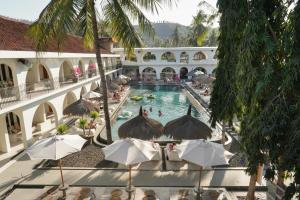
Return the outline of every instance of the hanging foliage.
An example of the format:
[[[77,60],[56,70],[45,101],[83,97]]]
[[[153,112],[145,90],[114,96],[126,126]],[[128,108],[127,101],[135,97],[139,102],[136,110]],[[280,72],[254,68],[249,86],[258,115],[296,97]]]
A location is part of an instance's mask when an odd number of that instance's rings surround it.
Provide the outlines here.
[[[290,199],[295,193],[300,180],[300,130],[300,22],[300,1],[264,0],[248,0],[244,8],[241,4],[239,8],[248,14],[238,18],[231,17],[226,11],[233,10],[233,5],[241,2],[219,0],[218,4],[221,15],[218,54],[219,63],[216,72],[216,79],[210,105],[212,112],[212,125],[217,121],[224,121],[231,122],[234,116],[238,116],[241,123],[240,132],[242,146],[248,157],[248,172],[253,175],[256,171],[259,164],[266,163],[271,164],[266,173],[266,178],[270,180],[276,179],[279,185],[284,184],[284,172],[292,172],[292,182],[287,189],[285,198]]]

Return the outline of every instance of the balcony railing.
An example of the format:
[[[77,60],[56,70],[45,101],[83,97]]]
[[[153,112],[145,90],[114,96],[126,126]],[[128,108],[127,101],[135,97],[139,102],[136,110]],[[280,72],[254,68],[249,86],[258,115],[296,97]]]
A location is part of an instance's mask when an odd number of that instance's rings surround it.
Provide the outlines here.
[[[98,69],[96,68],[94,69],[90,69],[83,73],[78,75],[72,74],[70,74],[63,77],[65,78],[59,77],[54,77],[53,80],[48,79],[33,83],[34,82],[23,84],[21,84],[17,86],[5,87],[0,88],[0,109],[1,109],[6,106],[14,103],[20,100],[26,100],[34,98],[40,95],[41,94],[48,93],[55,89],[56,88],[55,83],[59,83],[59,87],[64,87],[71,84],[86,80],[86,79],[94,77],[98,75]]]

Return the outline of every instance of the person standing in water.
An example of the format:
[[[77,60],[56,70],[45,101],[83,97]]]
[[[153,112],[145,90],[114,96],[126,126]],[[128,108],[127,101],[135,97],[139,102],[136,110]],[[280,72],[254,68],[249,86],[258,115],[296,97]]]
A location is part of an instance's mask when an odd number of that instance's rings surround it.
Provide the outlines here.
[[[162,115],[162,113],[160,109],[158,112],[158,116],[161,117]]]
[[[147,113],[146,109],[143,110],[143,115],[144,117],[148,117],[148,111]]]
[[[152,107],[151,108],[150,106],[149,111],[152,112]]]

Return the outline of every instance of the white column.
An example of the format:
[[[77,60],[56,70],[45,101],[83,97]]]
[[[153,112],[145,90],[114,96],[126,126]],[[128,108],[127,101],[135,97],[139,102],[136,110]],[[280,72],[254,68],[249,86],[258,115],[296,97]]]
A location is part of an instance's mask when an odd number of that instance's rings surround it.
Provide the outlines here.
[[[25,148],[29,146],[33,143],[32,132],[32,120],[33,116],[32,112],[34,112],[34,109],[30,109],[20,112],[19,117],[21,129],[23,142]]]
[[[11,148],[10,146],[9,135],[7,128],[6,117],[5,117],[6,115],[4,114],[0,116],[0,129],[1,127],[0,136],[0,151],[3,152],[10,152]]]

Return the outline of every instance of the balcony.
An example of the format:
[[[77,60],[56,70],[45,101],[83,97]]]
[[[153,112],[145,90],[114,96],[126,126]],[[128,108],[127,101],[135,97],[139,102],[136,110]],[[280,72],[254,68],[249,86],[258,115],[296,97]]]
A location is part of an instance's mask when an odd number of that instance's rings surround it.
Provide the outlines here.
[[[95,77],[98,76],[98,71],[95,67],[94,69],[90,69],[83,73],[79,74],[68,74],[64,76],[54,77],[52,81],[52,79],[48,79],[42,80],[38,82],[27,82],[26,84],[22,84],[17,86],[10,86],[2,84],[2,87],[0,87],[0,109],[2,109],[17,103],[22,100],[29,100],[39,96],[42,94],[46,94],[51,92],[55,89],[59,88],[63,88],[77,83],[82,82]],[[112,70],[115,71],[117,70]]]

